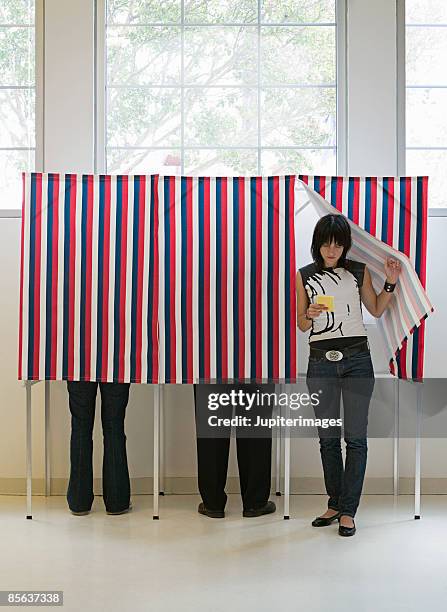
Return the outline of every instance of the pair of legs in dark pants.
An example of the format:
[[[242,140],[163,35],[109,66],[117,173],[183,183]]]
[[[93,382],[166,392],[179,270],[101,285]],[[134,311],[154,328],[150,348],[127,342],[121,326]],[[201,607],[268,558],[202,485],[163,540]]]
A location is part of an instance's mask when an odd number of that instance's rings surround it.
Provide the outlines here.
[[[97,388],[99,383],[101,395],[101,415],[104,445],[103,466],[103,496],[106,510],[110,512],[119,512],[128,508],[130,499],[130,486],[126,448],[126,438],[124,430],[124,419],[129,396],[129,383],[72,382],[67,383],[72,424],[70,450],[71,469],[67,497],[70,509],[75,512],[84,512],[90,510],[94,499],[92,458],[93,454],[93,433]]]
[[[245,393],[254,393],[258,390],[263,393],[274,393],[275,388],[273,384],[254,385],[250,384],[227,385],[217,384],[200,384],[194,386],[197,437],[198,477],[199,490],[204,504],[207,509],[215,511],[223,511],[227,500],[225,489],[227,474],[230,444],[231,427],[222,426],[212,428],[207,425],[208,417],[215,414],[219,418],[232,418],[233,406],[221,406],[218,410],[210,411],[208,407],[208,395],[214,393],[220,394],[241,390]],[[271,452],[272,446],[271,429],[263,428],[259,430],[236,428],[237,454],[242,501],[244,510],[260,508],[266,504],[270,495],[271,477]],[[254,423],[258,415],[267,418],[271,416],[273,404],[256,407],[256,403],[249,412],[243,407],[236,406],[235,414],[252,418]]]
[[[310,393],[317,393],[319,397],[319,404],[314,406],[315,416],[319,419],[338,419],[340,415],[340,400],[342,395],[344,411],[343,417],[344,437],[346,445],[346,461],[343,467],[341,444],[341,427],[318,428],[320,443],[320,451],[323,467],[326,490],[329,497],[328,508],[338,511],[343,515],[354,518],[360,501],[367,461],[367,431],[369,406],[374,386],[374,371],[369,351],[362,351],[350,357],[334,362],[328,361],[325,357],[309,359],[307,382]]]

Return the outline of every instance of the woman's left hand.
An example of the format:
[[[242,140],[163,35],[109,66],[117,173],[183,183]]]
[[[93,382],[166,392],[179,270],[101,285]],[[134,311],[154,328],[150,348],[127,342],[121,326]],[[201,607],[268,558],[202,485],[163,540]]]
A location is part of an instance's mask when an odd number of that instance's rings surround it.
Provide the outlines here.
[[[386,279],[388,283],[396,284],[401,271],[401,267],[400,262],[395,259],[391,257],[387,257],[385,264]]]

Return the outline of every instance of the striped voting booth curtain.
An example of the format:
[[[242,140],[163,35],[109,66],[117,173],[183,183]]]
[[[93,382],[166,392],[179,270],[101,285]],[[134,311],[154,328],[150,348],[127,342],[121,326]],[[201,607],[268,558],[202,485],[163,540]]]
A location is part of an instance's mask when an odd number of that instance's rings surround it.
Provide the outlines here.
[[[294,177],[250,178],[187,178],[183,177],[66,175],[33,173],[24,175],[19,344],[19,378],[26,380],[76,380],[161,383],[190,383],[199,381],[264,380],[294,380],[296,376],[296,322],[294,208]]]
[[[384,336],[385,346],[393,349],[390,359],[390,371],[401,379],[423,379],[424,360],[425,318],[434,310],[424,291],[426,284],[427,220],[428,213],[427,202],[428,177],[364,177],[313,176],[301,175],[297,178],[352,222],[353,242],[352,255],[367,263],[374,281],[374,274],[382,284],[383,265],[386,255],[394,254],[385,250],[385,244],[405,256],[399,258],[404,267],[395,294],[395,299],[379,321]],[[321,215],[331,211],[327,208],[321,210]]]
[[[160,263],[159,274],[160,289],[159,320],[160,382],[189,383],[200,381],[280,381],[295,380],[297,375],[296,342],[297,337],[295,277],[294,194],[295,176],[217,178],[172,176],[159,178],[158,206]]]
[[[297,376],[296,276],[295,241],[299,187],[303,187],[320,215],[336,210],[349,218],[353,235],[352,256],[367,263],[378,291],[383,280],[383,264],[387,254],[399,255],[404,268],[391,305],[379,321],[390,356],[390,370],[402,378],[423,378],[424,320],[433,309],[425,293],[427,214],[427,178],[358,178],[293,176],[257,177],[184,177],[84,175],[31,173],[23,175],[19,344],[19,380],[81,380],[115,382],[175,383],[251,381],[293,382]]]
[[[23,175],[19,344],[19,380],[64,380],[158,382],[158,325],[157,300],[158,284],[157,207],[153,204],[157,193],[157,176],[105,176],[31,173]]]

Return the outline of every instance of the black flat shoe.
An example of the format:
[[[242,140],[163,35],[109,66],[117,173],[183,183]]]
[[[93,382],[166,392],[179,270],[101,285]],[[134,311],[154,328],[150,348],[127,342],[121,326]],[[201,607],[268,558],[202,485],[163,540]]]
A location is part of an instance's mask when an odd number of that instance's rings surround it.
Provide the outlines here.
[[[223,518],[226,516],[225,515],[224,511],[215,510],[211,510],[206,508],[203,502],[201,502],[198,507],[198,513],[202,514],[211,518]]]
[[[259,508],[251,509],[243,509],[243,517],[258,517],[262,515],[273,513],[276,511],[276,506],[274,502],[269,501],[264,505]]]
[[[353,536],[356,532],[356,531],[355,521],[353,527],[348,527],[340,525],[339,526],[338,532],[340,536],[345,537]]]
[[[317,527],[323,527],[328,526],[335,521],[338,521],[340,518],[340,513],[338,513],[330,517],[316,517],[312,522],[312,526]]]

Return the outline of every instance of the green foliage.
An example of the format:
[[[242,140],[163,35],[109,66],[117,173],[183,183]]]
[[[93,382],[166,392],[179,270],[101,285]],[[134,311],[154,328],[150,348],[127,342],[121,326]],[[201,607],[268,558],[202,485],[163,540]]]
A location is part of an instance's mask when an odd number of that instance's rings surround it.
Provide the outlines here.
[[[189,23],[254,23],[257,19],[257,0],[185,0],[185,21]]]
[[[163,89],[131,89],[123,89],[109,90],[109,97],[107,109],[108,141],[109,145],[118,146],[169,146],[180,144],[180,92]]]
[[[181,30],[177,27],[154,27],[150,28],[140,27],[108,27],[108,36],[107,60],[108,68],[108,83],[120,85],[142,85],[149,84],[164,85],[180,83],[180,54]]]
[[[35,4],[35,0],[1,0],[0,5],[0,24],[30,24],[34,23]]]
[[[262,12],[264,21],[271,21],[277,23],[288,23],[292,22],[305,23],[331,23],[335,22],[335,0],[262,0]]]
[[[257,84],[262,88],[259,102],[262,146],[285,146],[273,154],[277,163],[287,165],[296,163],[302,168],[311,163],[306,152],[287,149],[290,145],[310,146],[333,145],[335,129],[335,89],[283,89],[284,84],[335,84],[335,29],[331,27],[290,27],[262,26],[258,59],[258,0],[184,0],[185,23],[242,23],[246,26],[211,28],[187,26],[184,31],[184,84],[182,105],[181,60],[182,34],[179,26],[144,27],[148,23],[180,24],[181,0],[108,0],[107,5],[107,64],[108,68],[107,141],[109,146],[155,147],[192,146],[254,146],[253,150],[187,151],[188,168],[211,167],[219,161],[238,174],[257,172],[258,155],[257,146],[258,113]],[[34,32],[32,28],[2,28],[0,32],[0,76],[2,85],[34,85]],[[334,22],[334,0],[261,0],[261,17],[264,22]],[[19,147],[30,120],[27,93],[2,98],[1,116],[11,118],[9,139]],[[34,23],[34,0],[0,0],[0,23]],[[143,163],[147,151],[109,151],[109,170],[126,163]],[[251,88],[220,89],[222,85],[247,86]],[[184,115],[184,142],[181,141],[182,108]],[[190,84],[201,85],[204,89],[189,88]]]
[[[262,82],[269,85],[278,83],[303,84],[335,84],[336,78],[335,63],[335,28],[322,26],[314,27],[271,27],[262,27],[261,34],[261,78]]]
[[[147,23],[179,23],[181,14],[181,4],[180,0],[108,0],[107,5],[107,23],[118,23],[131,25]]]
[[[10,28],[0,27],[0,73],[1,85],[14,85],[12,86],[34,85],[35,77],[34,29],[30,28]]]
[[[262,146],[285,146],[274,154],[277,164],[296,164],[304,171],[310,171],[311,157],[304,151],[289,150],[288,146],[335,146],[335,27],[291,27],[265,26],[261,27],[260,56],[258,61],[258,25],[232,27],[186,27],[184,31],[184,74],[183,105],[181,105],[181,33],[179,27],[108,27],[108,49],[109,83],[126,88],[109,89],[108,124],[108,146],[179,146],[182,107],[184,115],[184,146],[207,146],[212,147],[257,146],[258,111],[257,84],[261,86],[260,109]],[[257,0],[185,0],[185,22],[216,23],[226,22],[257,23]],[[277,2],[263,0],[262,5],[263,19],[272,21],[331,22],[335,19],[333,0],[308,0]],[[154,22],[175,23],[178,15],[175,2],[156,3],[137,0],[109,0],[108,22],[132,24]],[[252,150],[186,151],[185,168],[206,170],[218,162],[240,174],[257,172],[257,149]],[[129,159],[129,152],[113,150],[113,160],[109,154],[109,170],[113,171]],[[283,89],[284,84],[294,85],[330,84],[330,88]],[[141,162],[143,154],[134,153],[132,158]],[[187,88],[190,83],[205,86],[197,89]],[[245,86],[222,89],[222,85]],[[137,88],[149,85],[155,88]]]
[[[0,85],[12,88],[0,91],[1,147],[34,147],[34,116],[35,94],[33,89],[26,90],[13,88],[18,86],[28,86],[33,87],[35,83],[35,72],[34,27],[4,27],[8,24],[25,26],[34,22],[34,2],[25,0],[1,0],[0,5],[0,71]],[[20,171],[33,169],[34,151],[13,151],[2,151],[0,163],[4,192],[9,193],[14,182],[12,178],[18,176]],[[14,201],[10,207],[17,206]]]

